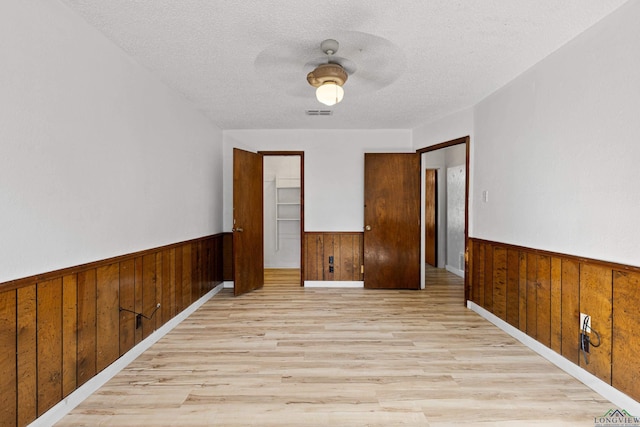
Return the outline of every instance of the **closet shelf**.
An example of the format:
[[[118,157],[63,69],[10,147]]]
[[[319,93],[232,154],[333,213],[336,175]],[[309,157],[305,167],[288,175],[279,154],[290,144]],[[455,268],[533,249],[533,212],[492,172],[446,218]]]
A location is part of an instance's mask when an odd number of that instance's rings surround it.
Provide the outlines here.
[[[300,184],[300,178],[276,177],[275,202],[276,214],[275,227],[276,251],[279,250],[279,244],[281,235],[280,222],[300,221],[300,201],[301,191]]]

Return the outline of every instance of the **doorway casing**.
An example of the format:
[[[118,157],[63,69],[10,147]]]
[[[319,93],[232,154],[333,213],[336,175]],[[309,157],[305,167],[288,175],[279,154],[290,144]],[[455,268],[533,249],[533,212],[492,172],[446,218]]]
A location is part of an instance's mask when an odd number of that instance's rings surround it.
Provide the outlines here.
[[[465,256],[464,269],[464,305],[469,298],[470,289],[469,288],[469,235],[469,202],[470,161],[470,136],[465,136],[427,147],[421,148],[415,151],[420,155],[431,152],[462,144],[465,144],[465,198],[464,221],[464,252]],[[422,277],[424,281],[424,272],[423,270]]]
[[[259,151],[258,153],[264,156],[300,156],[300,265],[300,286],[304,286],[304,240],[305,242],[304,233],[304,161],[304,151]]]

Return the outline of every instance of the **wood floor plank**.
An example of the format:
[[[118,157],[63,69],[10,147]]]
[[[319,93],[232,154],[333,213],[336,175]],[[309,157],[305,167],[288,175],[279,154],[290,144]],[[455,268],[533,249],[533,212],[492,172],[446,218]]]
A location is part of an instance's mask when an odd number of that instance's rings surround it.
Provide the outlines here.
[[[100,425],[245,426],[343,426],[532,425],[593,425],[593,419],[612,408],[612,404],[462,305],[463,280],[443,270],[433,269],[427,272],[429,286],[424,291],[289,287],[281,286],[267,287],[239,297],[224,289],[59,422],[60,426]]]

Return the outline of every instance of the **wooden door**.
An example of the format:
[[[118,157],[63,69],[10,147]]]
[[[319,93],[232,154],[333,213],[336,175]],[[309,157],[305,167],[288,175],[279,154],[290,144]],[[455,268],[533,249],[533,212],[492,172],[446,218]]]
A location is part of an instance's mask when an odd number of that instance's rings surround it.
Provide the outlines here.
[[[437,267],[437,213],[438,203],[437,180],[437,169],[427,169],[425,172],[425,262],[433,267]]]
[[[263,170],[262,155],[234,148],[233,181],[233,248],[234,270],[234,295],[240,295],[262,287],[264,282],[263,203]]]
[[[364,268],[364,288],[420,289],[420,159],[418,154],[408,153],[365,153],[365,197]]]

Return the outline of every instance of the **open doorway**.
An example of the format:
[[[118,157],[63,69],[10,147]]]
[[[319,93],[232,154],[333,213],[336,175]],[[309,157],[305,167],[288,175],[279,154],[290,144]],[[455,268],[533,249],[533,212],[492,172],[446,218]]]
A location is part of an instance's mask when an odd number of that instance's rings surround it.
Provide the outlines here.
[[[302,272],[303,266],[302,253],[303,231],[303,158],[302,153],[276,152],[278,153],[263,152],[263,177],[264,225],[264,286],[297,286],[302,284]]]
[[[467,280],[466,274],[467,262],[466,256],[468,233],[469,137],[465,137],[418,150],[421,155],[421,171],[423,182],[422,202],[423,219],[422,247],[424,256],[423,265],[423,273],[429,268],[444,269]],[[423,288],[427,285],[422,274]]]

